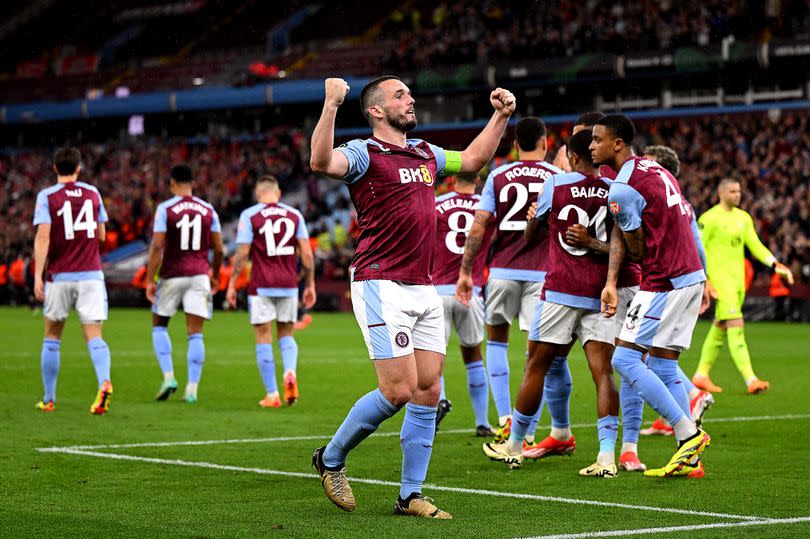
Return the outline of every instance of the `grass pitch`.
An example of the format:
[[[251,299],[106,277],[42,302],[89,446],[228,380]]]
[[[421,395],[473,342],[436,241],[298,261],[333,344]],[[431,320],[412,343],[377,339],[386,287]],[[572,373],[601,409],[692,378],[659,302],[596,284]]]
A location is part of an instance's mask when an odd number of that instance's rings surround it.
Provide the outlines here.
[[[88,414],[95,390],[95,376],[75,318],[70,319],[63,339],[56,413],[36,413],[32,406],[41,396],[39,360],[43,320],[26,310],[2,309],[3,342],[0,369],[0,411],[3,439],[0,450],[0,535],[12,537],[53,536],[226,537],[516,537],[557,535],[592,538],[611,530],[630,537],[651,528],[696,537],[740,536],[795,537],[810,535],[810,513],[806,467],[810,454],[810,403],[808,399],[810,326],[755,323],[746,328],[756,372],[773,384],[770,393],[749,397],[725,350],[719,359],[712,378],[725,388],[705,423],[714,440],[705,455],[706,477],[701,480],[656,480],[625,472],[613,480],[582,478],[576,472],[594,460],[598,447],[595,424],[595,392],[580,348],[569,356],[574,383],[571,410],[578,450],[571,458],[553,457],[512,471],[485,458],[473,433],[474,423],[456,340],[451,340],[445,380],[453,408],[435,442],[425,493],[454,515],[454,520],[438,522],[391,516],[402,461],[397,437],[402,414],[392,419],[349,456],[349,476],[370,481],[352,483],[359,506],[353,514],[343,513],[326,500],[309,464],[312,451],[327,441],[356,399],[374,386],[374,374],[352,315],[317,314],[310,328],[298,334],[301,401],[294,407],[267,411],[256,406],[264,393],[255,362],[253,336],[245,313],[217,313],[205,331],[207,358],[196,406],[183,403],[177,394],[164,404],[153,401],[162,377],[152,352],[149,312],[113,309],[104,332],[112,352],[114,393],[110,413],[102,418]],[[672,438],[641,438],[641,459],[654,467],[664,464],[673,450]],[[186,376],[184,324],[179,318],[171,326],[176,370],[182,391]],[[523,365],[525,337],[514,331],[510,351],[514,397]],[[708,325],[702,322],[681,364],[691,374]],[[41,452],[37,448],[120,445],[114,446]],[[655,419],[648,408],[644,420]]]

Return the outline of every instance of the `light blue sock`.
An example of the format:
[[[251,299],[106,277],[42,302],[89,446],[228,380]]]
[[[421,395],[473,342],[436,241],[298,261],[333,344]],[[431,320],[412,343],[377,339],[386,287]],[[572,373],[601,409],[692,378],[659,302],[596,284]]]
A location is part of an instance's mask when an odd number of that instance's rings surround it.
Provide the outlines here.
[[[161,370],[164,374],[173,371],[172,352],[172,343],[166,327],[160,326],[155,326],[152,330],[152,338],[153,348],[160,366]]]
[[[657,412],[673,425],[684,417],[684,413],[665,385],[653,371],[649,369],[647,365],[641,361],[642,352],[618,345],[615,350],[612,359],[612,367],[626,380],[629,385],[637,390],[641,398],[646,402]]]
[[[610,416],[610,415],[598,419],[597,425],[598,429],[598,436],[600,447],[599,452],[615,454],[615,447],[618,435],[618,428],[619,420],[618,416]]]
[[[414,493],[421,493],[431,456],[435,431],[436,407],[427,406],[408,403],[401,431],[402,465],[400,496],[403,500]]]
[[[205,347],[202,333],[196,333],[188,336],[187,364],[188,374],[188,382],[193,383],[199,383],[205,359]]]
[[[503,343],[494,341],[487,341],[486,348],[486,363],[488,372],[490,388],[499,418],[511,414],[511,404],[508,355],[507,354],[507,343]]]
[[[283,363],[284,373],[291,370],[296,373],[298,356],[298,345],[293,336],[285,336],[278,339],[278,343]]]
[[[545,400],[546,396],[544,387],[543,392],[543,399],[540,400],[540,405],[537,409],[537,413],[533,415],[528,427],[526,430],[526,437],[533,436],[536,431],[537,433],[537,425],[540,421],[540,418],[543,414],[543,405],[546,401]]]
[[[273,344],[256,344],[255,350],[258,367],[267,393],[274,393],[278,391],[276,378],[273,348]]]
[[[508,443],[516,448],[521,448],[525,438],[527,430],[532,420],[533,415],[527,415],[520,412],[515,408],[512,413],[512,419],[511,432]]]
[[[439,399],[442,400],[446,400],[445,379],[443,373],[440,377],[440,394]]]
[[[619,393],[622,418],[622,439],[623,443],[638,443],[643,417],[643,410],[644,402],[635,389],[622,377],[620,377],[620,393]]]
[[[647,365],[661,380],[666,386],[670,393],[686,416],[686,417],[691,418],[688,394],[678,374],[678,364],[676,360],[665,359],[656,357],[649,355],[647,359]]]
[[[396,414],[402,408],[391,404],[377,388],[360,398],[349,412],[346,418],[326,447],[322,457],[325,465],[330,468],[336,468],[344,465],[349,452],[377,429],[382,422]],[[431,432],[435,429],[435,407],[434,410],[433,421],[430,426]]]
[[[106,343],[102,338],[98,337],[91,340],[87,343],[91,359],[93,363],[96,374],[99,388],[103,382],[110,379],[110,366],[111,362],[110,355],[110,351]]]
[[[567,357],[563,356],[559,356],[554,358],[546,375],[544,386],[544,400],[549,411],[551,418],[552,427],[557,428],[570,428],[570,399],[572,388],[572,380],[569,368],[567,362]]]
[[[677,368],[678,375],[684,386],[687,392],[687,395],[691,394],[692,391],[696,389],[696,387],[691,380],[682,369],[678,363]]]
[[[41,369],[44,392],[43,402],[56,401],[55,394],[57,381],[60,365],[60,351],[61,345],[60,340],[44,338],[41,353]]]
[[[490,426],[488,418],[488,406],[489,400],[487,378],[486,371],[482,360],[477,361],[465,364],[467,375],[467,381],[468,391],[471,399],[476,421],[476,426]]]

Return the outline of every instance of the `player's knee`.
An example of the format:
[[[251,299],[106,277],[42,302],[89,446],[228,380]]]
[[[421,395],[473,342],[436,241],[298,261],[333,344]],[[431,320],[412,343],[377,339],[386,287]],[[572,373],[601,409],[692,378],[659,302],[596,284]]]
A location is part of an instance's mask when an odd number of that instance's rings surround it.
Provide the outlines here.
[[[403,406],[412,400],[416,387],[412,387],[408,383],[401,383],[393,384],[386,387],[380,387],[381,391],[387,400],[394,406],[399,407]]]

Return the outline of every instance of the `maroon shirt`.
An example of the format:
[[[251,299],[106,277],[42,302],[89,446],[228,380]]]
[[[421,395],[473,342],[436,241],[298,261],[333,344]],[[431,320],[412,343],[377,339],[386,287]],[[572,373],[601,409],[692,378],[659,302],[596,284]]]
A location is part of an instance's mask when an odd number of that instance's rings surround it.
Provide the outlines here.
[[[47,281],[62,278],[69,280],[73,277],[84,279],[103,279],[97,233],[98,224],[108,221],[100,194],[96,188],[84,182],[61,183],[38,192],[33,225],[51,224],[49,250],[47,258]],[[88,272],[84,275],[69,275]]]
[[[436,198],[435,205],[437,224],[437,233],[433,261],[432,276],[440,295],[453,295],[458,278],[466,240],[473,223],[475,210],[481,196],[475,194],[464,194],[452,192]],[[474,286],[481,288],[485,283],[485,267],[490,235],[485,233],[481,248],[473,264],[472,273]]]
[[[195,196],[176,196],[158,205],[156,210],[153,231],[165,233],[165,246],[159,274],[161,279],[200,275],[207,275],[210,270],[209,253],[211,234],[221,232],[219,218],[212,205]]]
[[[530,247],[526,243],[524,236],[527,212],[531,204],[542,191],[544,182],[553,175],[563,172],[552,165],[541,161],[517,161],[500,167],[492,171],[486,180],[479,209],[495,214],[496,231],[493,243],[493,255],[489,262],[491,277],[542,282],[546,268],[546,254],[548,250],[548,233],[543,230],[536,245]]]
[[[655,161],[634,156],[625,162],[611,187],[609,197],[609,209],[624,232],[641,228],[644,235],[641,290],[659,292],[680,288],[705,281],[705,275],[698,253],[691,227],[692,217],[691,207],[684,200],[676,179]]]
[[[351,197],[357,211],[360,234],[352,266],[352,279],[356,281],[381,279],[399,281],[414,285],[432,285],[431,270],[436,234],[436,216],[434,206],[434,184],[436,179],[444,174],[446,159],[442,149],[419,139],[408,139],[406,147],[401,148],[372,137],[365,140],[355,140],[337,149],[349,159],[349,171],[344,179],[348,184]]]
[[[617,280],[617,288],[639,286],[641,282],[641,264],[630,261],[626,255],[625,260],[620,268],[619,274]],[[611,180],[616,180],[617,172],[607,165],[602,165],[599,169],[599,173],[601,177]],[[610,218],[608,232],[608,238],[610,238],[614,229],[614,222],[611,214]]]
[[[608,257],[590,250],[571,246],[564,241],[566,230],[574,224],[580,224],[588,229],[589,234],[602,241],[607,241],[607,200],[610,184],[609,180],[574,172],[556,175],[546,181],[544,191],[538,201],[537,218],[545,217],[548,223],[549,243],[546,278],[542,298],[549,302],[592,310],[600,310],[600,295],[607,276]]]
[[[237,244],[250,244],[249,256],[252,265],[248,291],[250,295],[269,296],[298,296],[298,254],[296,250],[298,240],[309,238],[308,233],[303,217],[299,211],[292,207],[282,203],[273,203],[267,204],[259,203],[242,212],[240,217],[237,235]]]

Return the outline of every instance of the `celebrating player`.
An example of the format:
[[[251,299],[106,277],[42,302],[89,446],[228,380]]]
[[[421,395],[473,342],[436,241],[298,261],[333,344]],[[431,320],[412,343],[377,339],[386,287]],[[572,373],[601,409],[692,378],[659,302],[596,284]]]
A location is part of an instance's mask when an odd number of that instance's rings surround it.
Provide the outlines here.
[[[696,387],[684,372],[679,365],[677,369],[679,377],[687,390],[690,401],[690,408],[692,420],[700,427],[706,412],[715,402],[711,394]],[[680,170],[680,161],[675,151],[667,146],[655,145],[644,148],[643,153],[644,158],[653,159],[670,172],[674,177],[678,177]],[[662,418],[657,418],[649,428],[640,430],[640,434],[651,435],[673,435],[672,427]],[[691,227],[701,261],[705,270],[706,264],[705,250],[698,229],[696,217],[688,202],[684,200],[684,205],[689,205],[692,216]],[[689,474],[691,478],[703,477],[703,470],[699,469]],[[639,426],[641,422],[640,416],[638,422]]]
[[[446,342],[454,327],[459,339],[461,355],[467,372],[467,385],[476,420],[476,435],[482,437],[494,435],[488,419],[489,398],[486,373],[480,349],[484,330],[484,306],[480,295],[485,279],[484,273],[488,246],[488,237],[473,265],[474,294],[468,307],[463,305],[455,298],[456,283],[467,234],[472,227],[476,206],[481,198],[475,192],[478,175],[474,173],[457,175],[454,191],[436,198],[437,232],[433,262],[432,277],[443,303]],[[442,419],[449,411],[451,406],[445,395],[444,377],[442,377],[442,389],[438,406],[436,423],[437,429]]]
[[[406,134],[418,125],[410,89],[395,76],[378,77],[363,88],[360,97],[361,109],[372,127],[373,137],[333,148],[335,115],[350,88],[343,79],[327,79],[324,108],[312,138],[311,168],[316,172],[348,183],[361,231],[351,270],[352,305],[377,375],[378,387],[359,399],[327,446],[317,450],[312,458],[328,498],[343,510],[353,511],[356,503],[345,473],[345,462],[348,453],[405,405],[406,411],[400,438],[403,455],[401,486],[394,513],[432,518],[451,518],[421,493],[433,445],[440,380],[446,349],[442,302],[432,284],[430,269],[436,235],[434,184],[436,177],[463,172],[477,172],[492,158],[515,107],[515,97],[500,87],[489,95],[495,110],[486,127],[463,152],[446,151],[419,139],[408,139]]]
[[[166,400],[178,387],[174,372],[172,357],[172,343],[168,333],[168,323],[181,304],[185,313],[188,343],[187,354],[188,379],[183,399],[189,403],[197,403],[197,392],[205,358],[205,350],[202,330],[205,321],[212,317],[212,289],[216,289],[223,256],[220,221],[212,205],[193,195],[192,169],[182,163],[171,168],[169,186],[173,197],[157,206],[153,228],[153,236],[149,252],[146,281],[146,296],[152,304],[152,335],[153,347],[164,378],[156,398],[160,401]],[[213,249],[213,261],[209,263],[209,248]],[[154,280],[159,271],[159,281]]]
[[[616,332],[616,324],[601,314],[599,296],[606,279],[608,259],[605,255],[571,245],[567,239],[571,233],[570,226],[575,223],[587,230],[592,229],[597,240],[604,243],[607,239],[607,198],[610,181],[596,177],[588,146],[592,137],[585,129],[572,137],[569,143],[569,161],[574,172],[558,174],[546,180],[538,201],[537,209],[524,234],[530,246],[542,227],[547,227],[549,239],[546,279],[541,299],[536,306],[529,337],[529,357],[512,419],[511,435],[506,443],[486,443],[483,447],[485,454],[493,460],[504,462],[513,468],[520,466],[526,452],[522,448],[525,432],[540,406],[545,377],[560,347],[571,344],[573,334],[583,345],[597,391],[599,453],[594,464],[579,471],[580,475],[609,478],[616,477],[615,447],[618,431],[618,395],[610,363]],[[575,446],[572,437],[560,452],[571,454]]]
[[[284,369],[284,401],[290,406],[297,402],[299,395],[297,372],[298,347],[293,335],[298,309],[298,261],[300,257],[305,283],[303,299],[305,308],[311,308],[316,301],[313,255],[304,218],[298,210],[280,202],[281,192],[277,179],[270,175],[259,178],[254,192],[258,203],[242,212],[239,222],[236,242],[238,245],[226,297],[229,304],[235,308],[237,299],[236,282],[248,257],[252,264],[248,292],[250,323],[254,326],[256,341],[256,359],[267,394],[258,404],[266,408],[277,408],[281,406],[276,379],[272,339],[272,321],[276,321],[279,345]]]
[[[499,418],[499,426],[495,440],[501,442],[508,438],[511,426],[511,407],[509,367],[507,350],[510,326],[517,315],[521,331],[528,331],[534,309],[543,286],[548,248],[548,233],[541,232],[536,245],[529,246],[523,235],[526,225],[526,215],[533,198],[542,191],[544,181],[561,170],[543,161],[547,153],[546,127],[540,118],[528,117],[519,121],[515,128],[515,146],[518,152],[518,161],[500,167],[492,171],[487,178],[472,228],[466,242],[457,284],[457,298],[465,305],[469,304],[473,291],[472,265],[480,249],[488,221],[493,214],[496,228],[486,292],[486,321],[488,337],[486,348],[486,357],[490,386]],[[558,355],[547,378],[546,403],[553,417],[564,417],[567,413],[571,379],[566,359],[567,350]],[[567,424],[563,426],[555,425],[552,438],[564,443],[572,437]],[[534,445],[535,419],[530,429],[530,445]],[[556,413],[552,408],[565,408],[565,413]]]
[[[712,383],[709,374],[727,337],[731,356],[747,387],[749,394],[758,394],[769,389],[769,382],[761,380],[754,373],[744,333],[744,322],[742,308],[745,294],[744,275],[744,250],[746,246],[754,257],[774,271],[789,283],[793,285],[793,275],[788,267],[778,262],[776,258],[761,242],[757,236],[751,216],[740,208],[741,190],[739,180],[725,177],[718,185],[719,203],[700,216],[699,224],[706,251],[708,277],[717,295],[714,321],[704,342],[698,366],[692,380],[697,387],[712,392],[721,392],[722,388]]]
[[[102,336],[102,322],[107,319],[107,296],[100,259],[99,245],[105,241],[107,216],[100,194],[95,187],[77,180],[81,170],[81,155],[78,149],[68,147],[56,150],[53,169],[57,176],[57,184],[40,191],[37,196],[33,223],[37,228],[34,244],[35,273],[34,292],[37,299],[44,302],[45,330],[41,355],[41,364],[44,393],[43,399],[34,406],[38,411],[51,412],[55,410],[56,386],[60,364],[61,337],[66,319],[73,308],[77,311],[99,385],[97,395],[90,408],[91,414],[102,415],[108,411],[113,390],[110,380],[110,351]]]
[[[680,446],[665,467],[645,471],[645,475],[670,476],[687,473],[699,465],[698,456],[710,443],[710,436],[691,420],[688,397],[677,373],[677,360],[681,350],[688,348],[702,303],[708,303],[708,294],[704,288],[705,276],[690,228],[691,216],[688,206],[684,205],[677,180],[656,162],[634,156],[631,145],[636,132],[632,122],[623,115],[610,115],[598,121],[593,130],[591,148],[594,163],[608,165],[619,173],[610,188],[609,208],[621,228],[629,255],[642,263],[642,283],[630,306],[613,355],[612,366],[638,391],[640,396],[672,425]],[[603,308],[607,315],[615,315],[618,298],[615,281],[609,279],[602,293]],[[619,260],[611,248],[610,266],[618,267]],[[648,351],[646,366],[641,357]]]

